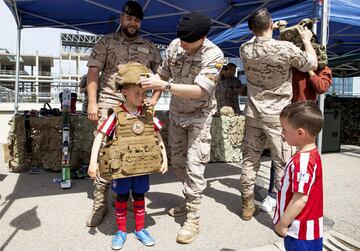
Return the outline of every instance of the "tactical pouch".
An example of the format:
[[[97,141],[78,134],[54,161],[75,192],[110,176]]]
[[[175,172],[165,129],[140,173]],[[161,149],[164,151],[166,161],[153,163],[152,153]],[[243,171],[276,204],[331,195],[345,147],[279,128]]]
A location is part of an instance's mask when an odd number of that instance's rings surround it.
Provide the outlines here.
[[[57,108],[52,108],[48,102],[45,102],[43,106],[44,107],[40,109],[40,115],[45,116],[60,116],[61,114],[60,110]]]
[[[107,174],[111,173],[115,170],[119,169],[121,166],[121,152],[117,149],[111,145],[116,144],[116,142],[109,142],[107,145],[100,149],[99,162],[99,171],[102,173]]]
[[[149,147],[142,145],[132,145],[130,151],[124,154],[122,164],[122,173],[125,175],[137,175],[153,173],[159,171],[161,166],[161,158],[158,153],[159,151],[154,148],[159,147],[155,144]]]

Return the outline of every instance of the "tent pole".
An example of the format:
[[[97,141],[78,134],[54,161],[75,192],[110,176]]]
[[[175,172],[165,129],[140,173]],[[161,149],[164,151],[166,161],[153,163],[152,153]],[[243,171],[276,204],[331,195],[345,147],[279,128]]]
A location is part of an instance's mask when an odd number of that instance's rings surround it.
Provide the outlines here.
[[[17,36],[16,55],[16,66],[15,91],[14,110],[14,114],[16,114],[18,110],[18,105],[19,87],[19,80],[20,62],[20,53],[21,35],[21,26],[17,26]]]
[[[329,12],[328,14],[329,1],[331,0],[323,0],[322,6],[321,19],[321,45],[326,46],[327,44],[328,37],[327,31],[328,33],[328,18]],[[322,152],[323,131],[323,129],[319,134],[317,140],[317,145],[320,155]],[[319,97],[319,106],[322,113],[324,114],[324,103],[325,97],[322,93]]]

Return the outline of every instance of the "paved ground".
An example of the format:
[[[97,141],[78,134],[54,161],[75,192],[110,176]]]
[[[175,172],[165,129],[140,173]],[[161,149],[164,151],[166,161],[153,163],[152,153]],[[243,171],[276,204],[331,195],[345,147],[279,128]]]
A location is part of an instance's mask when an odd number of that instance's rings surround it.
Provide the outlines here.
[[[0,250],[110,250],[111,237],[116,230],[113,209],[98,228],[90,229],[85,226],[85,219],[91,207],[92,199],[92,185],[90,180],[74,180],[71,190],[61,190],[58,184],[53,184],[51,179],[60,177],[60,173],[48,173],[33,175],[26,173],[17,174],[8,172],[6,164],[0,161]],[[227,251],[238,250],[274,250],[274,244],[282,241],[273,233],[271,218],[268,214],[262,213],[250,222],[244,222],[239,218],[240,206],[239,179],[240,167],[235,164],[208,164],[206,171],[208,186],[206,190],[201,211],[201,232],[197,239],[190,245],[180,245],[175,242],[175,237],[185,218],[174,219],[166,215],[166,210],[181,201],[181,186],[176,181],[172,172],[164,176],[153,174],[151,190],[146,196],[147,212],[146,224],[157,241],[156,245],[151,248],[146,248],[130,234],[123,250],[215,250]],[[356,240],[360,240],[360,202],[359,198],[360,162],[360,147],[348,146],[343,146],[341,153],[323,154],[325,203],[325,231],[334,230]],[[264,158],[257,182],[256,191],[256,200],[261,201],[266,195],[265,187],[268,183],[270,161]],[[128,230],[133,231],[134,219],[130,212],[128,223]]]

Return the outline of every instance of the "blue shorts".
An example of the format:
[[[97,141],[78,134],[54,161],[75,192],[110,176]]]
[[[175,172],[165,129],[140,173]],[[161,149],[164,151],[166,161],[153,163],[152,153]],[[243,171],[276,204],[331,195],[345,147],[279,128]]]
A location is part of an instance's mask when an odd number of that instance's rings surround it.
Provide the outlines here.
[[[148,191],[150,186],[149,183],[149,175],[144,175],[142,176],[138,176],[125,178],[117,179],[113,179],[112,182],[111,186],[113,191],[117,194],[126,194],[130,192],[130,190],[131,190],[136,193],[144,193]]]
[[[286,251],[305,251],[303,250],[310,251],[322,251],[323,249],[323,238],[318,239],[314,240],[301,240],[288,236],[287,235],[284,239],[284,244]]]

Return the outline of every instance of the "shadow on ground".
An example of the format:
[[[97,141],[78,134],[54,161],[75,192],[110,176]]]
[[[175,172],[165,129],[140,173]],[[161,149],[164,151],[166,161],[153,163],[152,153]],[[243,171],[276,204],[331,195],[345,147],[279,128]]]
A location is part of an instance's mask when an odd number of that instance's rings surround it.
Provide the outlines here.
[[[59,183],[53,183],[53,179],[59,178],[60,173],[51,172],[31,175],[23,171],[19,176],[13,192],[5,198],[4,206],[0,212],[0,219],[4,216],[15,200],[19,199],[26,198],[64,194],[81,193],[85,192],[88,198],[93,198],[93,181],[88,179],[83,179],[73,180],[71,189],[62,190]],[[231,212],[237,215],[240,215],[241,203],[240,192],[233,193],[216,189],[211,185],[216,181],[229,188],[239,190],[239,178],[232,178],[226,177],[234,175],[240,178],[240,170],[239,166],[225,163],[209,164],[205,172],[205,176],[208,181],[208,186],[204,193],[204,195],[209,197],[222,204]],[[167,214],[168,209],[181,203],[183,199],[183,194],[174,194],[159,192],[150,192],[146,193],[147,207],[153,209],[154,212],[148,214],[146,218],[146,225],[151,226],[155,224],[157,217]],[[112,196],[109,196],[109,214],[104,218],[104,222],[96,229],[90,229],[88,233],[92,234],[98,231],[111,236],[116,228],[114,209],[111,205]],[[166,175],[157,174],[151,175],[151,184],[153,185],[177,182],[174,172],[170,169]],[[129,212],[128,217],[128,221],[129,231],[134,231],[134,221],[133,212]],[[173,220],[181,226],[186,218],[179,217]],[[260,222],[268,226],[270,221],[262,218],[255,218]],[[262,201],[261,196],[257,192],[262,187],[256,187],[256,199]],[[29,219],[24,219],[24,224],[26,224]]]

